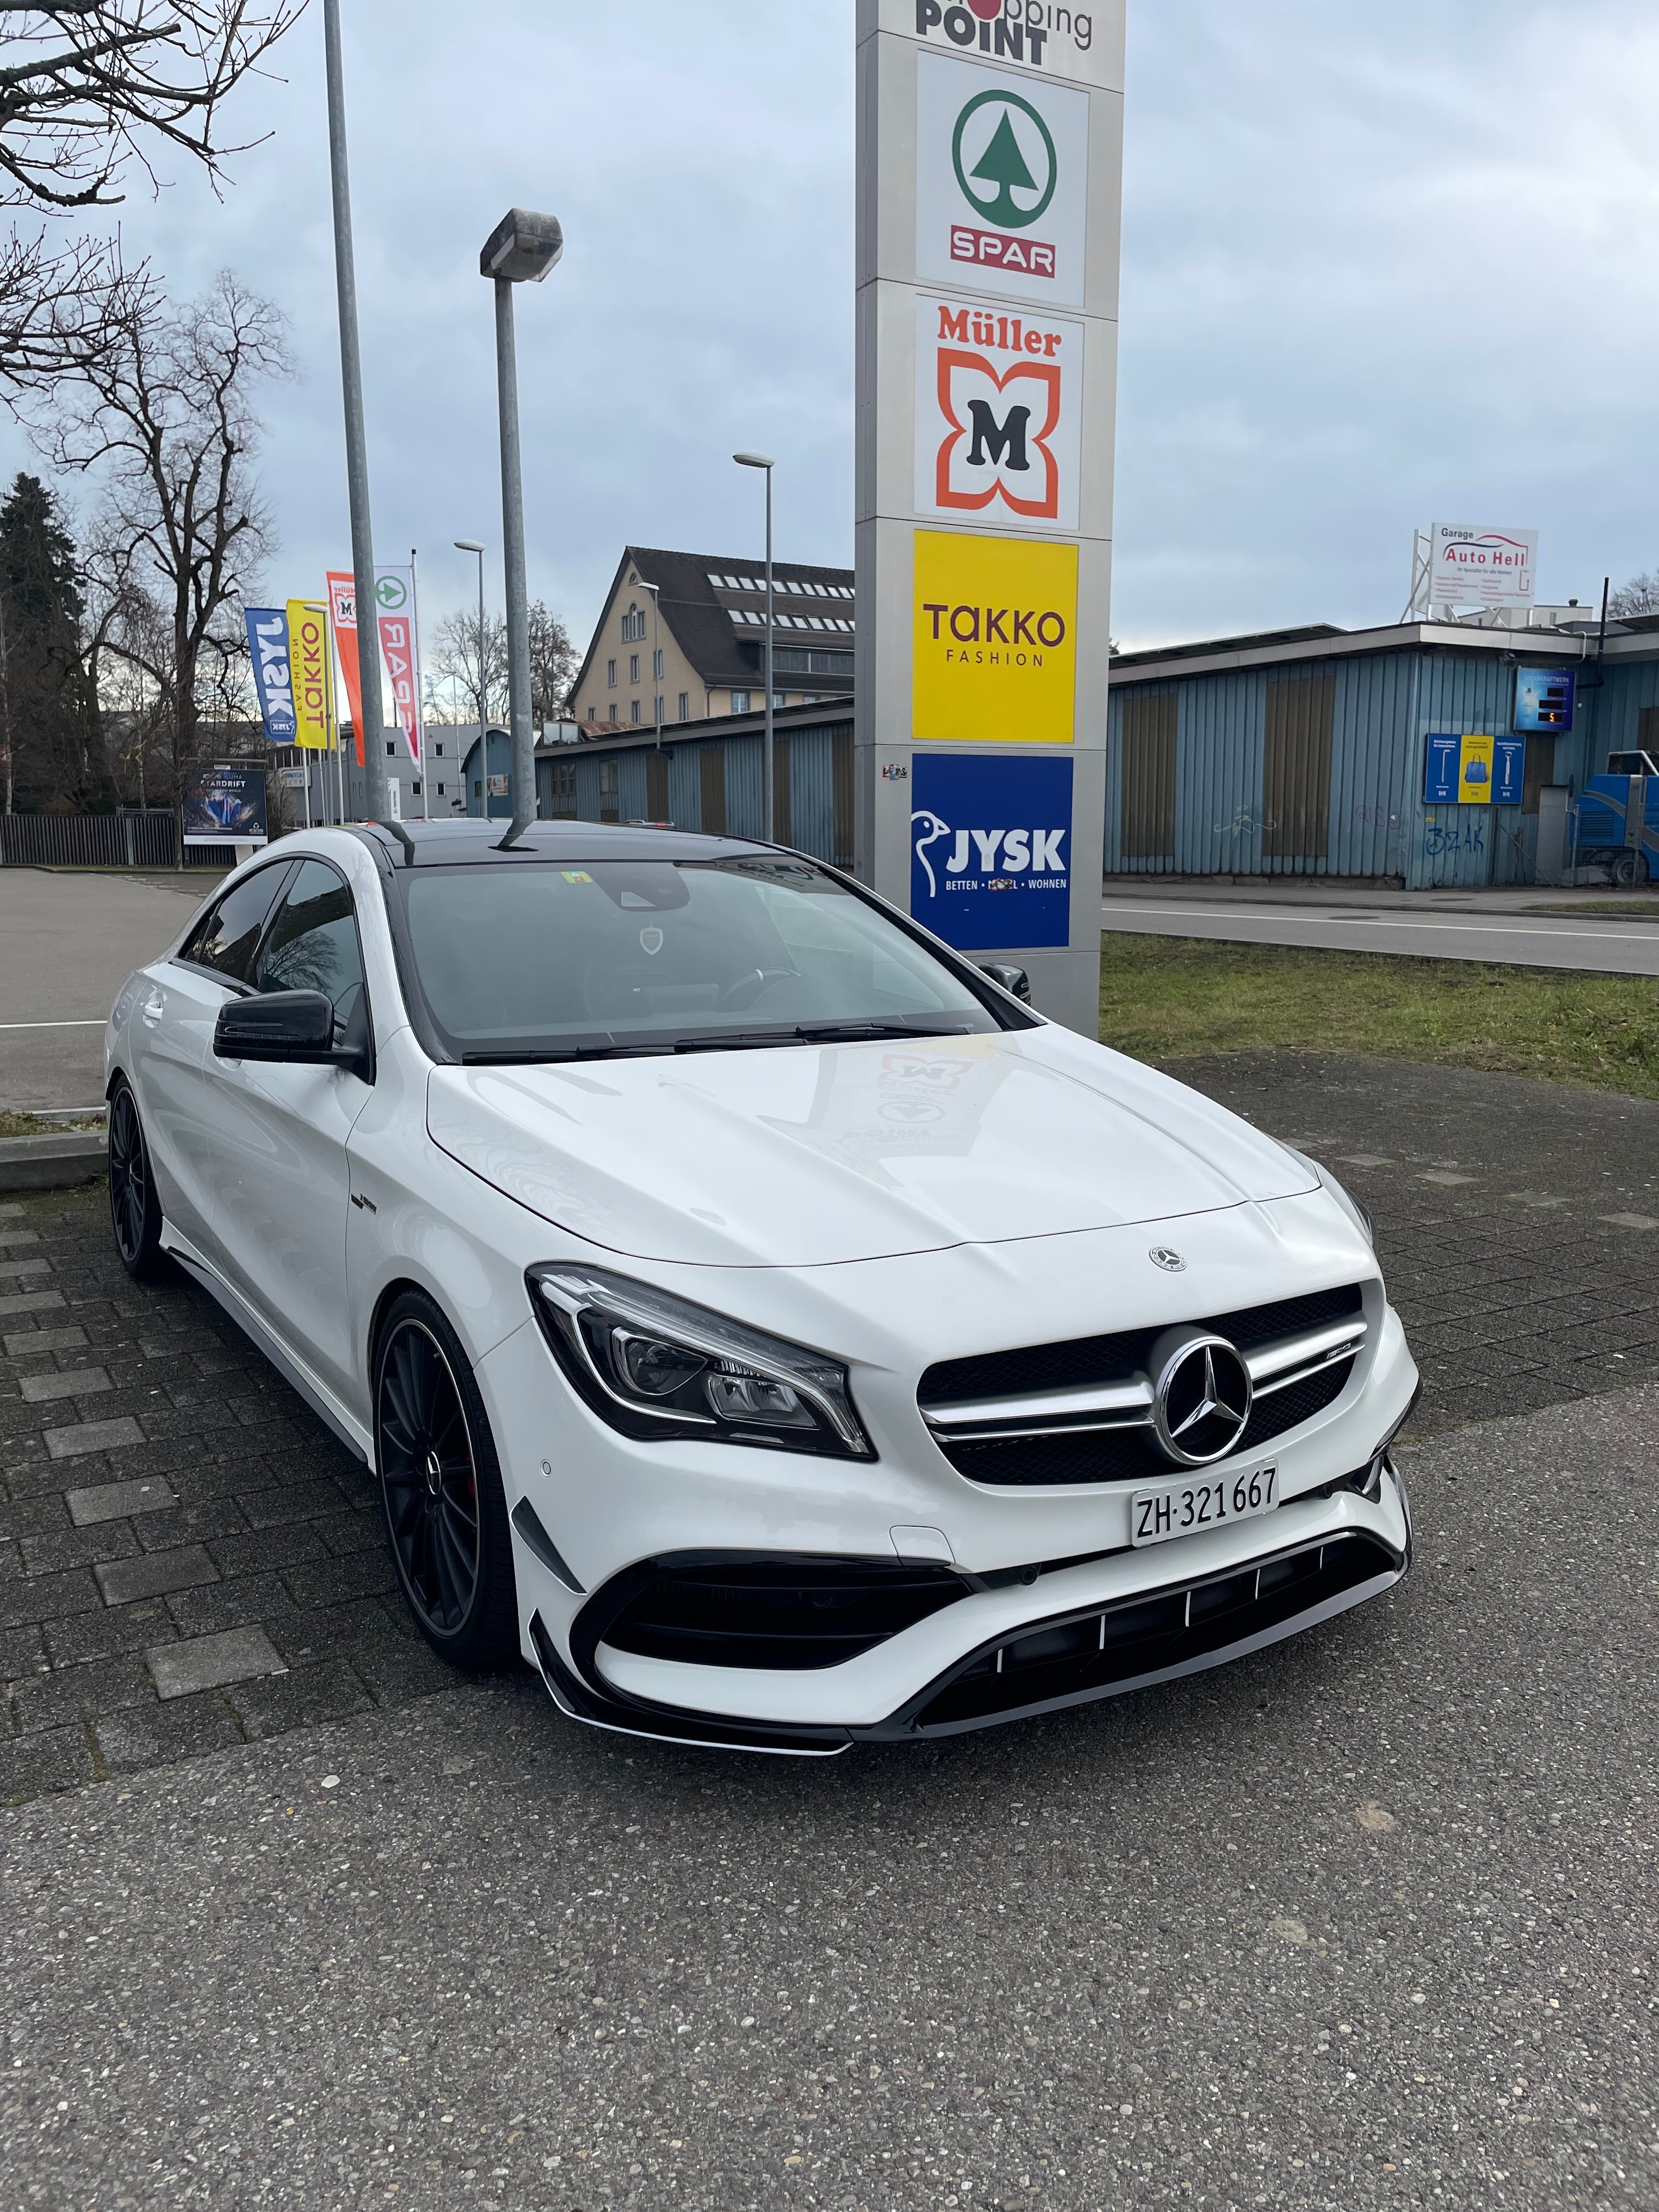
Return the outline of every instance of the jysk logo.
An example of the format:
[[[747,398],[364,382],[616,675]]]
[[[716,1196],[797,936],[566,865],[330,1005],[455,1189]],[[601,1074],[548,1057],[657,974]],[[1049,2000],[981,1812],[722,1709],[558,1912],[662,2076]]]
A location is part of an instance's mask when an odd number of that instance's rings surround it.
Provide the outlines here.
[[[1063,945],[1069,941],[1069,842],[1072,826],[1072,762],[1064,760],[917,753],[913,761],[911,911],[917,921],[962,950],[1011,950]]]

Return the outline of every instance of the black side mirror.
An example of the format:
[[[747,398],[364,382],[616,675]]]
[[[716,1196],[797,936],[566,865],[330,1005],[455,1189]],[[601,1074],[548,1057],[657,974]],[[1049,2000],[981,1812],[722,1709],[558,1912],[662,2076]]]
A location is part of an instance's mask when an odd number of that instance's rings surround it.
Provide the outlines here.
[[[327,1065],[335,1060],[333,1007],[328,997],[319,991],[293,990],[232,999],[221,1007],[216,1024],[213,1049],[217,1057],[257,1061]]]
[[[1021,1002],[1029,1004],[1030,1000],[1030,987],[1027,972],[1020,966],[1011,964],[986,963],[980,964],[983,972]]]

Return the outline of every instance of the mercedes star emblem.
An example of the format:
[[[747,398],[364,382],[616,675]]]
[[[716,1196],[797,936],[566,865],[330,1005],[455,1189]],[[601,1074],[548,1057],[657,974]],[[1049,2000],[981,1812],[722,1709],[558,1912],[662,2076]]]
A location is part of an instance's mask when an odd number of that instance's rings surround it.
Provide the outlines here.
[[[1155,1265],[1166,1272],[1177,1273],[1184,1270],[1186,1263],[1182,1255],[1170,1248],[1155,1245],[1149,1250],[1149,1257]]]
[[[1167,1457],[1182,1466],[1200,1466],[1223,1458],[1237,1446],[1249,1422],[1254,1396],[1249,1372],[1237,1349],[1223,1337],[1191,1328],[1168,1332],[1153,1348],[1153,1425],[1158,1445]]]

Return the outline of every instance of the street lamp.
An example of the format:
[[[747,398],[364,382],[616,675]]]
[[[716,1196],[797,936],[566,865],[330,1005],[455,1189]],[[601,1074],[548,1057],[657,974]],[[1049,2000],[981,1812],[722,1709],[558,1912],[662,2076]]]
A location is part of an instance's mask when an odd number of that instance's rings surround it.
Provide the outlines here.
[[[653,691],[656,750],[660,751],[662,738],[662,693],[657,687],[663,680],[659,640],[659,586],[642,581],[640,586],[651,593],[653,604]]]
[[[482,812],[484,820],[489,820],[489,777],[487,744],[486,625],[483,567],[484,546],[476,540],[453,540],[455,549],[477,555],[478,566],[478,628],[479,665],[477,695],[481,771]]]
[[[513,208],[491,233],[480,253],[480,273],[494,282],[501,464],[506,613],[508,652],[509,719],[512,733],[512,819],[505,842],[511,842],[536,817],[534,738],[532,728],[527,586],[524,532],[513,294],[515,283],[542,281],[562,255],[562,227],[555,216]]]
[[[774,819],[773,560],[772,500],[774,459],[754,453],[740,452],[732,457],[738,465],[765,471],[765,562],[764,717],[763,790],[763,842],[774,842],[775,827]]]

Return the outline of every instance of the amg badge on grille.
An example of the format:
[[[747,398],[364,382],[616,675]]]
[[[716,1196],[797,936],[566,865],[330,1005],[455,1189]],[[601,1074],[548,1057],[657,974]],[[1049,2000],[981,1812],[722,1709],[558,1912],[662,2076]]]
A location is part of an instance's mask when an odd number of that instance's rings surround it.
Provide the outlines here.
[[[1170,1248],[1161,1246],[1150,1248],[1149,1256],[1154,1264],[1167,1272],[1175,1273],[1184,1271],[1186,1263],[1182,1255]]]

